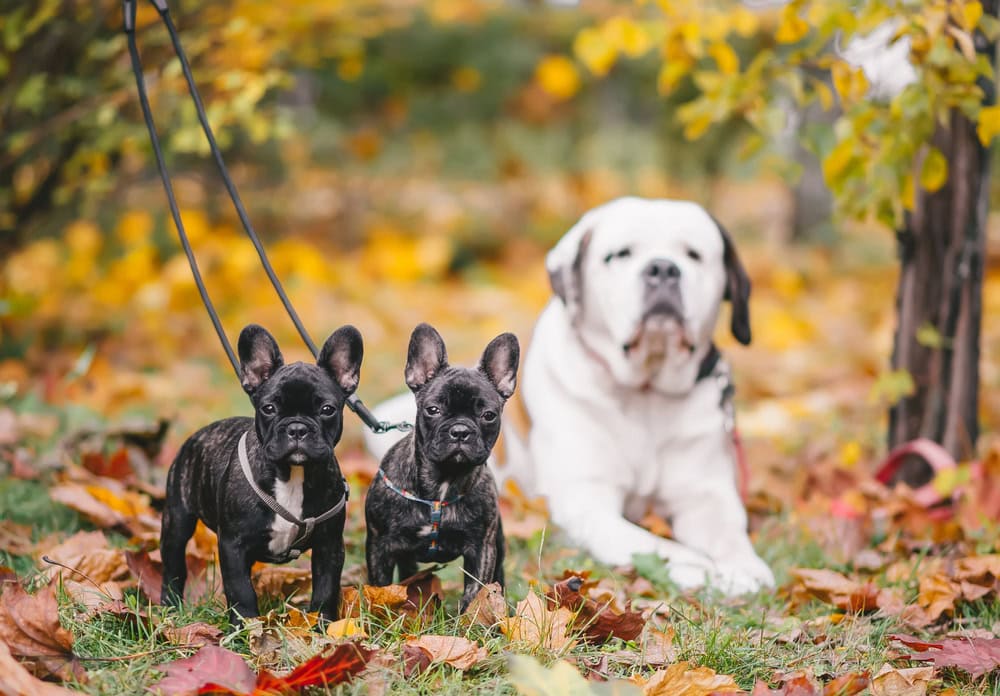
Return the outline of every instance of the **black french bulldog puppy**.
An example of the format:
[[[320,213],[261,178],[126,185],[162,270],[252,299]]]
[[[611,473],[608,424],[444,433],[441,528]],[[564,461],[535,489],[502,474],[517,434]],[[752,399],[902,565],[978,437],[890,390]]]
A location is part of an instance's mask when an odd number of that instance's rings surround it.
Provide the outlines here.
[[[414,430],[385,453],[379,474],[368,489],[365,511],[367,528],[366,551],[369,582],[377,586],[391,585],[395,568],[401,580],[417,572],[417,562],[448,562],[462,555],[466,574],[461,610],[465,610],[484,582],[504,583],[503,565],[505,545],[499,512],[497,486],[486,462],[500,432],[502,407],[514,391],[519,358],[519,340],[508,332],[490,341],[476,369],[448,366],[445,344],[436,329],[423,323],[412,331],[404,380],[416,397],[417,413]]]
[[[254,406],[256,418],[239,417],[216,421],[197,432],[183,444],[168,474],[161,535],[163,570],[162,601],[176,604],[182,600],[186,577],[185,548],[199,518],[218,535],[219,557],[224,589],[234,624],[260,613],[249,570],[255,561],[285,563],[311,547],[313,593],[310,608],[329,620],[337,619],[344,554],[343,531],[348,490],[333,451],[342,434],[342,414],[345,400],[357,388],[363,352],[362,335],[352,326],[341,327],[326,340],[316,365],[299,362],[285,365],[275,339],[261,326],[249,325],[241,333],[238,344],[242,385]]]

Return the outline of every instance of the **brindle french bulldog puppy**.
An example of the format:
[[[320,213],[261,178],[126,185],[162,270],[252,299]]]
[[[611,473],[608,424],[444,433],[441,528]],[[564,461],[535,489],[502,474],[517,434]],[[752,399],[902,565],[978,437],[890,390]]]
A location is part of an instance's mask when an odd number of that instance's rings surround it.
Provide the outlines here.
[[[466,576],[461,606],[463,612],[484,583],[504,583],[503,562],[505,551],[496,484],[486,462],[500,432],[503,404],[514,393],[520,348],[515,335],[506,332],[490,341],[476,369],[448,366],[445,343],[433,327],[421,323],[412,333],[404,379],[416,398],[417,412],[414,430],[387,452],[366,497],[366,548],[369,582],[377,586],[389,585],[397,568],[401,579],[416,573],[418,562],[445,562],[463,556]]]
[[[342,412],[346,399],[358,386],[363,350],[362,335],[352,326],[341,327],[326,340],[316,365],[299,362],[285,365],[275,339],[261,326],[250,325],[242,330],[238,344],[243,386],[255,408],[255,418],[238,417],[217,421],[198,431],[183,444],[169,472],[161,536],[161,551],[164,566],[162,596],[165,603],[180,603],[186,579],[185,547],[199,519],[217,534],[223,584],[233,623],[258,615],[257,597],[250,578],[250,567],[257,561],[283,563],[297,557],[304,549],[312,548],[313,593],[310,608],[329,620],[337,619],[344,554],[343,534],[347,488],[333,450],[342,433]]]

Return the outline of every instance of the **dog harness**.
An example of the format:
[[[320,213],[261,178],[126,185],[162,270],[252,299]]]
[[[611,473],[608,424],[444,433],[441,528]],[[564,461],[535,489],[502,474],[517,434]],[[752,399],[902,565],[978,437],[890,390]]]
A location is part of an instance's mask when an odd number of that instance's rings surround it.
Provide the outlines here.
[[[318,516],[300,519],[278,503],[276,499],[260,488],[253,476],[247,452],[246,441],[250,431],[245,431],[238,442],[238,456],[243,474],[250,487],[262,502],[273,512],[295,526],[299,529],[299,536],[293,541],[282,555],[286,555],[288,560],[297,558],[301,553],[295,546],[308,541],[312,534],[316,525],[323,523],[341,512],[345,507],[348,499],[349,489],[346,479],[343,479],[344,493],[340,501],[330,509]]]
[[[431,556],[435,556],[442,551],[438,542],[442,517],[444,508],[455,503],[463,498],[464,493],[453,498],[444,500],[429,500],[418,497],[408,490],[397,485],[391,481],[380,467],[376,476],[382,479],[388,489],[408,500],[427,506],[430,510],[431,529],[429,535],[430,543],[428,549]]]

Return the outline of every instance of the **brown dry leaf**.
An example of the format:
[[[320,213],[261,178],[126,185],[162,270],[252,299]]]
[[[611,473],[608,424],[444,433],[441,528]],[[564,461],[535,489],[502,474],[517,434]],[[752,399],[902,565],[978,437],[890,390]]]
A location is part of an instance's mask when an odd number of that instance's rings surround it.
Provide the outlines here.
[[[781,686],[776,689],[770,689],[765,682],[758,681],[751,692],[751,696],[823,696],[824,692],[818,682],[811,674],[798,672],[783,676]]]
[[[560,607],[553,611],[549,609],[545,598],[530,591],[526,598],[517,604],[514,617],[507,617],[501,624],[501,631],[511,642],[524,642],[554,651],[560,651],[571,646],[573,641],[569,628],[574,618],[573,611]]]
[[[898,669],[887,663],[878,672],[872,679],[869,689],[872,696],[925,696],[934,674],[934,667],[925,667],[902,669]]]
[[[15,523],[10,520],[1,520],[0,525],[0,551],[6,552],[13,555],[31,555],[34,551],[35,545],[32,541],[32,526]]]
[[[169,642],[179,645],[201,646],[208,645],[217,645],[222,635],[222,631],[216,627],[202,622],[196,622],[178,627],[168,626],[163,629],[163,635]]]
[[[62,565],[53,565],[48,568],[49,579],[53,579],[60,576],[76,581],[88,580],[98,584],[126,579],[130,573],[123,550],[111,548],[105,535],[100,530],[90,532],[78,532],[56,546],[45,551],[43,556]]]
[[[407,600],[402,607],[401,611],[414,619],[420,619],[431,620],[444,599],[443,587],[439,578],[433,573],[433,569],[427,569],[401,581],[400,584],[407,588]]]
[[[65,483],[49,488],[49,495],[52,500],[71,508],[84,515],[87,519],[98,527],[109,528],[125,525],[127,518],[121,513],[102,503],[92,496],[84,486],[74,483]]]
[[[954,614],[955,603],[961,596],[961,587],[943,573],[933,573],[933,574],[921,576],[919,580],[919,591],[917,603],[925,612],[929,621],[933,622],[938,620],[943,614]]]
[[[36,675],[45,676],[52,674],[64,680],[72,677],[82,681],[86,675],[81,665],[76,659],[72,651],[74,639],[71,633],[60,624],[57,600],[51,583],[30,596],[19,583],[7,583],[0,595],[0,641],[6,643],[13,655],[33,661]]]
[[[943,639],[935,641],[927,641],[911,636],[900,634],[891,634],[890,638],[918,651],[907,656],[910,660],[928,661],[933,663],[935,667],[953,667],[969,673],[974,679],[1000,668],[1000,639],[992,638],[979,638]]]
[[[430,655],[432,662],[443,662],[459,670],[466,670],[486,659],[488,655],[486,649],[475,642],[459,636],[423,635],[418,637],[408,639],[406,645],[415,646],[424,650]]]
[[[790,572],[809,594],[846,612],[857,613],[878,609],[878,588],[872,583],[862,583],[852,580],[841,574],[831,570],[824,569],[794,568]]]
[[[159,550],[151,552],[125,552],[126,563],[138,582],[139,587],[149,600],[155,604],[161,604],[162,581],[162,563]],[[187,556],[187,580],[185,585],[184,598],[186,602],[197,602],[211,596],[221,597],[222,587],[217,573],[209,573],[205,561],[192,556]]]
[[[110,603],[122,600],[124,595],[122,586],[118,582],[108,581],[96,586],[88,582],[78,582],[73,580],[63,579],[62,587],[76,603],[83,605],[88,612],[97,613]]]
[[[869,673],[852,673],[843,675],[836,677],[824,685],[822,694],[825,696],[854,696],[860,693],[870,686],[870,682]]]
[[[493,627],[507,618],[507,607],[502,588],[498,583],[491,583],[481,588],[460,618],[465,625],[477,624],[488,627]]]
[[[14,658],[6,644],[0,639],[0,694],[12,696],[76,696],[79,692],[70,690],[54,684],[42,681],[31,674]]]
[[[641,634],[645,621],[640,612],[631,611],[627,606],[621,614],[612,608],[614,598],[612,594],[602,603],[580,593],[585,583],[583,576],[571,575],[554,585],[549,594],[550,598],[559,606],[575,612],[576,616],[575,622],[586,639],[604,642],[615,636],[627,641],[633,640]]]
[[[654,666],[659,666],[671,663],[676,660],[676,651],[673,645],[675,630],[669,626],[665,631],[661,631],[651,626],[647,626],[643,635],[642,648],[642,653],[645,663]]]
[[[342,589],[341,610],[341,618],[361,618],[362,604],[367,611],[385,617],[391,617],[399,612],[408,599],[407,588],[402,585],[395,584],[390,586],[378,587],[363,584],[360,595],[356,588],[346,587]]]
[[[1000,555],[987,555],[962,558],[956,561],[953,576],[956,580],[992,587],[994,583],[1000,576]]]
[[[421,674],[429,668],[432,662],[432,658],[428,650],[414,644],[404,644],[401,651],[404,665],[403,670],[404,676],[408,678],[412,676]]]
[[[707,667],[693,667],[687,662],[679,662],[669,666],[664,670],[656,671],[642,686],[644,696],[708,696],[715,693],[737,693],[741,691],[734,679],[728,675],[722,675]]]
[[[252,571],[252,578],[254,587],[259,597],[268,596],[284,599],[293,603],[301,603],[308,602],[312,591],[312,576],[309,569],[293,566],[262,565]]]

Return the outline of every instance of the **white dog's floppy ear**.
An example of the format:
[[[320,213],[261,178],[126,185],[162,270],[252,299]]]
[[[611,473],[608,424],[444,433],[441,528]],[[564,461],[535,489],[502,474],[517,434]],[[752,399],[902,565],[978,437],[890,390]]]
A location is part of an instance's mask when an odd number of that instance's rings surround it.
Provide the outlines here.
[[[443,370],[447,365],[447,357],[445,344],[439,333],[429,324],[421,323],[412,332],[409,344],[407,362],[404,375],[405,382],[412,391],[416,392]]]
[[[257,324],[250,324],[242,330],[238,340],[238,353],[240,361],[241,384],[248,395],[253,399],[257,389],[283,365],[283,357],[275,340],[267,330]]]
[[[325,342],[318,359],[317,364],[329,373],[347,395],[352,394],[358,386],[363,354],[363,340],[359,331],[353,326],[345,325],[333,333]]]
[[[564,303],[572,323],[576,323],[581,310],[583,290],[582,285],[582,267],[593,232],[593,216],[594,210],[586,214],[567,232],[547,255],[546,266],[552,290]]]
[[[509,399],[514,392],[516,384],[516,378],[519,361],[519,343],[517,337],[511,333],[504,333],[493,339],[486,348],[480,360],[479,368],[504,399]]]
[[[724,248],[723,256],[726,274],[726,282],[724,299],[731,302],[731,333],[742,345],[748,345],[751,341],[751,331],[749,311],[749,298],[751,290],[751,283],[747,273],[737,253],[731,237],[725,228],[713,217],[713,220],[718,228],[723,240]]]

